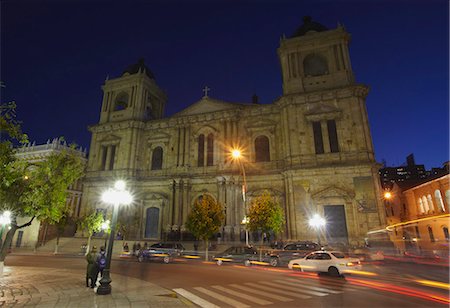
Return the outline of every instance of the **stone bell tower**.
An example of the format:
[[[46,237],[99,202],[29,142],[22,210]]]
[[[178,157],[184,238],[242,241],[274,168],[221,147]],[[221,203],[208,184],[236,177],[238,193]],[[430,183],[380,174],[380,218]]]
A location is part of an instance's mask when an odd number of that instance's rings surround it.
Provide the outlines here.
[[[103,124],[109,122],[118,122],[128,120],[135,120],[144,121],[162,118],[164,113],[164,109],[167,98],[164,92],[157,86],[153,74],[145,64],[142,58],[137,63],[132,65],[125,69],[121,76],[114,79],[106,80],[102,88],[104,92],[99,124]]]
[[[350,36],[340,24],[336,29],[329,30],[324,26],[316,22],[312,21],[311,17],[307,16],[303,18],[303,23],[290,38],[282,38],[278,49],[278,53],[281,64],[283,83],[283,95],[305,93],[320,90],[340,87],[354,84],[354,79],[351,67],[348,49],[348,43],[350,40]]]

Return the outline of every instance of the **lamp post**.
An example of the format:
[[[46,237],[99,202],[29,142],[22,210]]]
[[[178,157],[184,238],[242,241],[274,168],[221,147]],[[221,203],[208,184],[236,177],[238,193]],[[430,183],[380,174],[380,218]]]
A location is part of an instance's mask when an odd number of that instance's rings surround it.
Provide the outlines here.
[[[119,205],[129,205],[132,201],[132,197],[130,193],[125,189],[126,185],[124,181],[119,180],[115,182],[114,188],[111,188],[105,191],[102,195],[102,201],[108,204],[113,204],[112,224],[111,225],[109,242],[106,259],[106,265],[104,270],[103,275],[100,281],[100,285],[97,290],[97,294],[102,295],[106,295],[111,293],[111,288],[110,267],[111,263],[114,240],[115,232],[115,227],[117,223],[118,209]]]
[[[2,215],[0,215],[0,227],[1,225],[0,232],[0,247],[2,246],[3,240],[3,234],[5,227],[11,223],[11,212],[9,211],[4,211]]]
[[[320,240],[320,229],[326,225],[326,220],[318,214],[314,214],[314,216],[313,217],[309,219],[309,225],[316,230],[318,244],[321,245]]]
[[[110,222],[111,221],[108,220],[104,221],[101,225],[101,229],[105,234],[105,242],[104,246],[106,250],[107,244],[107,240],[108,234],[106,233],[107,231],[110,227]]]
[[[246,216],[245,215],[242,221],[242,224],[244,224],[246,233],[246,243],[247,247],[249,245],[248,238],[248,232],[247,225],[249,222],[249,218]]]
[[[242,221],[243,224],[245,224],[246,240],[246,244],[248,247],[249,243],[249,239],[247,225],[249,223],[249,219],[246,215],[247,210],[246,203],[246,195],[247,187],[245,170],[244,166],[242,162],[242,155],[240,150],[238,149],[233,149],[231,153],[233,159],[238,161],[239,167],[241,168],[243,176],[242,194],[243,198],[244,206],[244,211],[245,215]]]

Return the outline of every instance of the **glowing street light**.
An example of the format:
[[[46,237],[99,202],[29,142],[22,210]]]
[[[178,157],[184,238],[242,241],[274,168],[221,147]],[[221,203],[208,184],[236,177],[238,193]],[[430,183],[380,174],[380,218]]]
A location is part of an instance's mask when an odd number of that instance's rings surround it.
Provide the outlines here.
[[[320,229],[326,225],[326,220],[318,214],[314,214],[314,216],[313,217],[309,219],[309,225],[316,230],[318,243],[320,245]]]
[[[100,281],[100,285],[97,290],[97,294],[102,295],[106,295],[111,293],[111,288],[110,267],[111,263],[114,240],[115,232],[115,227],[117,223],[118,209],[119,205],[127,205],[133,202],[133,199],[130,193],[125,189],[126,185],[124,181],[120,180],[115,182],[114,188],[111,188],[105,191],[102,195],[102,201],[113,206],[112,222],[111,226],[109,242],[106,258],[106,265],[104,270],[103,275]]]
[[[231,154],[233,159],[238,161],[240,167],[242,171],[243,176],[242,195],[244,203],[244,212],[246,213],[247,209],[246,204],[246,192],[247,188],[246,179],[245,169],[243,164],[242,161],[242,155],[240,150],[238,149],[232,149]],[[249,239],[247,225],[249,221],[247,216],[244,216],[244,218],[241,223],[245,225],[246,239],[246,244],[248,247],[249,243]]]
[[[2,245],[3,239],[3,233],[7,225],[11,224],[11,212],[9,211],[4,211],[2,215],[0,215],[0,246]]]
[[[392,198],[392,196],[391,192],[387,191],[384,193],[384,198],[388,200]]]

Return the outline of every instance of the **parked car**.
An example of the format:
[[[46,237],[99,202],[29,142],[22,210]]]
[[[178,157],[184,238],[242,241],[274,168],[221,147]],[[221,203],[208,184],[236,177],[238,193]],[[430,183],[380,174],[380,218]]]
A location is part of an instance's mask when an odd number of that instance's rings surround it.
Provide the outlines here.
[[[183,253],[185,249],[182,244],[178,243],[157,243],[152,245],[147,249],[141,249],[138,253],[137,257],[139,262],[154,260],[161,260],[166,264],[171,262],[174,257],[178,257]]]
[[[263,260],[260,260],[260,254],[256,248],[249,246],[234,246],[227,249],[223,252],[213,257],[213,260],[217,262],[215,263],[220,266],[224,263],[242,263],[246,266],[250,266],[252,262],[263,261],[268,261],[265,254],[262,256]]]
[[[303,257],[307,254],[311,252],[316,251],[321,249],[320,245],[314,242],[308,241],[303,241],[299,242],[290,243],[285,245],[282,250],[272,250],[270,254],[270,265],[274,267],[287,264],[290,260]]]
[[[304,271],[321,272],[327,272],[333,276],[340,276],[355,270],[361,270],[362,266],[358,258],[353,258],[347,257],[344,253],[337,251],[316,251],[309,254],[302,258],[296,259],[291,260],[288,264],[289,269]]]

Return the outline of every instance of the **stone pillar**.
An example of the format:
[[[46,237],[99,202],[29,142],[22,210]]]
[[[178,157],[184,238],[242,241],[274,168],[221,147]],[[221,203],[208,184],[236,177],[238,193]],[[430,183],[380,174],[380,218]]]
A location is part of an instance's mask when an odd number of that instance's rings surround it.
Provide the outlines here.
[[[190,201],[189,194],[190,196],[189,191],[190,188],[189,181],[188,179],[184,179],[183,182],[183,196],[182,207],[183,205],[182,214],[182,225],[186,224],[189,208],[190,208],[189,199]]]
[[[296,239],[297,235],[296,228],[296,221],[295,204],[293,186],[292,179],[292,175],[289,173],[287,173],[287,182],[286,180],[287,188],[287,206],[289,210],[289,238],[292,239]]]
[[[329,153],[331,152],[330,145],[328,130],[327,122],[328,121],[324,120],[320,122],[321,126],[322,136],[323,141],[324,153]]]

